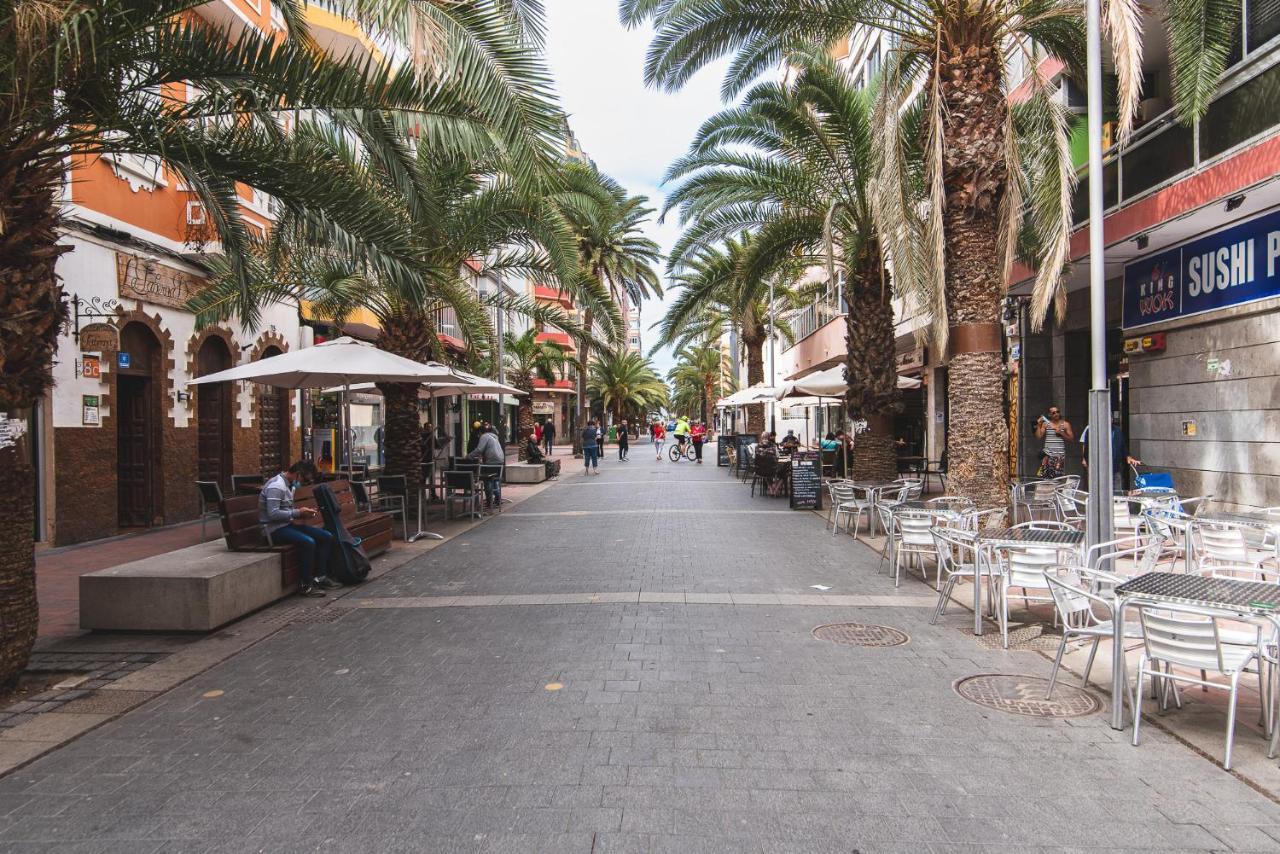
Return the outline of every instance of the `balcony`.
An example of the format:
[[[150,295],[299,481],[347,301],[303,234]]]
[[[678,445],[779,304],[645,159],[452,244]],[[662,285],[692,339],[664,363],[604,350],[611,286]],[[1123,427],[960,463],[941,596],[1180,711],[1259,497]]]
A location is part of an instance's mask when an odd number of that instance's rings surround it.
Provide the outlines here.
[[[829,299],[824,297],[796,311],[787,317],[796,343],[811,336],[828,323],[844,314],[845,306],[842,298]]]
[[[563,332],[550,331],[537,333],[535,340],[540,343],[547,342],[557,344],[571,352],[575,350],[573,343],[569,335]]]
[[[1178,123],[1170,109],[1139,128],[1127,144],[1110,149],[1104,157],[1102,180],[1105,212],[1109,214],[1276,134],[1280,124],[1280,49],[1273,43],[1229,73],[1216,99],[1211,103],[1203,119],[1189,128]],[[1079,182],[1072,201],[1072,222],[1078,227],[1088,222],[1088,169],[1079,170]]]
[[[557,303],[567,309],[574,309],[574,304],[572,298],[567,294],[555,288],[544,285],[536,284],[533,287],[533,297],[537,300],[552,302]]]

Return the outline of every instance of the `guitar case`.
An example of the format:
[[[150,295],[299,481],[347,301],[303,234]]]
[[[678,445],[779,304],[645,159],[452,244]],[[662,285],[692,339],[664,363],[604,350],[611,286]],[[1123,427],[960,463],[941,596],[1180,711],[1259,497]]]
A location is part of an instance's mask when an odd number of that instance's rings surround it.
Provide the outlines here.
[[[329,575],[342,584],[352,585],[364,582],[372,568],[369,559],[361,547],[361,540],[350,533],[341,520],[340,504],[328,484],[321,484],[315,487],[314,496],[323,519],[325,527],[336,539],[329,561]]]

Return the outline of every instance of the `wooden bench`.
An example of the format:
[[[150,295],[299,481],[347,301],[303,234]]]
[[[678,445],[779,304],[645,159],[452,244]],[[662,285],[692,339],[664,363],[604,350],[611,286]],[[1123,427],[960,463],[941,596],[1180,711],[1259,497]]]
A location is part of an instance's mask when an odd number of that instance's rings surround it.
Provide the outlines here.
[[[267,542],[263,527],[259,520],[258,496],[224,498],[221,507],[221,521],[227,549],[233,552],[278,552],[281,556],[281,578],[284,589],[291,589],[297,585],[299,577],[299,567],[296,549],[291,546],[274,546]],[[333,492],[339,503],[342,522],[352,535],[361,538],[361,546],[370,558],[389,550],[393,536],[393,521],[390,514],[360,511],[356,505],[350,482],[346,480],[336,480],[326,484]],[[312,486],[301,486],[294,492],[294,505],[298,508],[318,509]]]

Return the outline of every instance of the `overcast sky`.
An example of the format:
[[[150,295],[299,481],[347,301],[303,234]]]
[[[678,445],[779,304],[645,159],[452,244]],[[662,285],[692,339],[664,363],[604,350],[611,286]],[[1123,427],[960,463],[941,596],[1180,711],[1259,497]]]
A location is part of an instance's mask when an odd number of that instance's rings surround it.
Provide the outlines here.
[[[622,183],[631,193],[649,196],[652,206],[660,210],[664,194],[659,185],[669,163],[684,152],[700,124],[721,106],[718,93],[722,64],[704,70],[677,94],[666,94],[644,86],[643,61],[650,34],[648,29],[628,31],[619,24],[616,0],[545,0],[548,19],[548,57],[563,105],[586,153],[593,158],[601,170]],[[675,214],[663,224],[651,223],[648,233],[666,252],[680,234]],[[665,306],[651,299],[642,306],[642,341],[647,351],[655,337],[648,327],[661,318]],[[663,375],[671,365],[670,352],[661,352],[654,357],[655,366]]]

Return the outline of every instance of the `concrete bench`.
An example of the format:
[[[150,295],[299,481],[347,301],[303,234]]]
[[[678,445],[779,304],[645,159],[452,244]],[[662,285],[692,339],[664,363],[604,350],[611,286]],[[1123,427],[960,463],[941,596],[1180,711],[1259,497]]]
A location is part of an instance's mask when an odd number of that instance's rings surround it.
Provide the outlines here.
[[[283,584],[280,553],[273,551],[229,552],[222,541],[213,541],[83,575],[79,579],[80,624],[83,629],[141,631],[209,632],[274,602],[292,591]]]
[[[505,467],[505,483],[540,483],[546,479],[546,469],[543,463],[508,463]]]

